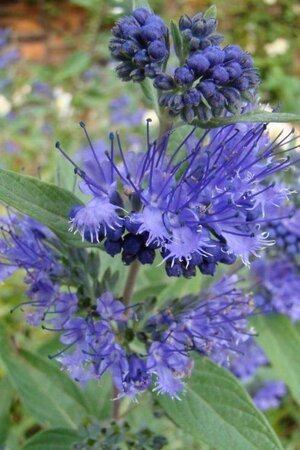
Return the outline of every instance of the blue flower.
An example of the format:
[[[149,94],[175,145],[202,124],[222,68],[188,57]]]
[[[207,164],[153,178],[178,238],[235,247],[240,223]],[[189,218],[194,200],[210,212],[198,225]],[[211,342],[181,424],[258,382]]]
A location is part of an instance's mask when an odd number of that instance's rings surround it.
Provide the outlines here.
[[[170,149],[169,134],[151,144],[148,137],[146,153],[124,152],[119,135],[110,135],[109,149],[99,157],[92,147],[90,152],[89,169],[83,171],[75,164],[75,170],[82,179],[85,192],[93,196],[86,206],[75,206],[70,213],[72,229],[80,232],[83,238],[91,242],[98,242],[104,239],[104,248],[112,257],[121,251],[124,264],[131,264],[136,258],[143,264],[152,264],[158,251],[162,254],[168,276],[194,276],[197,268],[204,274],[213,275],[218,264],[233,264],[238,256],[246,265],[263,248],[273,243],[268,237],[266,225],[277,221],[281,216],[279,207],[286,199],[288,192],[284,186],[268,181],[272,175],[290,167],[291,161],[283,145],[294,142],[290,135],[270,141],[264,124],[251,125],[231,125],[205,132],[200,139],[193,129],[175,149]]]
[[[167,309],[150,318],[146,325],[146,331],[152,334],[154,341],[150,348],[147,362],[148,370],[156,376],[156,386],[155,390],[159,393],[165,393],[175,398],[184,388],[184,379],[191,374],[193,366],[192,356],[193,352],[211,357],[220,364],[226,361],[230,355],[237,351],[241,342],[247,341],[252,332],[248,330],[247,317],[253,313],[255,307],[251,297],[244,295],[242,291],[235,287],[236,278],[228,279],[224,278],[208,290],[203,292],[198,296],[189,296],[169,304]]]
[[[27,271],[37,271],[37,273],[43,272],[55,276],[61,274],[62,268],[54,256],[49,250],[47,241],[55,240],[54,235],[45,227],[35,220],[28,217],[21,218],[16,215],[10,214],[9,216],[0,218],[0,227],[3,237],[0,241],[0,281],[2,281],[19,268],[25,269]]]
[[[134,397],[149,388],[153,380],[155,384],[154,391],[177,398],[184,388],[186,378],[191,374],[193,367],[193,352],[208,356],[221,363],[237,350],[240,344],[248,339],[252,332],[248,330],[247,317],[253,313],[254,305],[250,296],[245,296],[235,285],[236,277],[227,280],[223,279],[208,290],[197,296],[191,296],[171,302],[165,309],[150,317],[145,321],[136,322],[136,313],[140,305],[125,306],[109,292],[104,293],[97,301],[96,310],[85,312],[85,317],[78,315],[78,310],[61,325],[61,342],[67,346],[56,355],[63,367],[68,370],[73,378],[83,383],[92,378],[100,379],[105,372],[110,372],[119,396],[126,396]],[[142,354],[136,354],[137,344]]]
[[[27,315],[27,322],[34,326],[44,324],[50,324],[60,329],[62,325],[78,310],[78,300],[76,295],[70,292],[64,292],[63,285],[73,285],[71,264],[67,268],[61,259],[63,253],[61,244],[51,231],[37,221],[25,216],[23,217],[10,213],[7,217],[2,217],[0,220],[3,237],[0,241],[0,281],[4,280],[13,274],[16,270],[21,269],[25,270],[24,283],[28,286],[26,294],[29,299],[16,307],[26,307]]]
[[[116,68],[118,76],[124,81],[132,80],[139,82],[143,81],[147,77],[153,78],[159,72],[162,65],[168,58],[169,54],[168,31],[162,19],[147,9],[143,8],[139,8],[133,11],[132,15],[122,18],[112,30],[113,37],[110,42],[110,50],[112,55],[116,60],[121,62]]]

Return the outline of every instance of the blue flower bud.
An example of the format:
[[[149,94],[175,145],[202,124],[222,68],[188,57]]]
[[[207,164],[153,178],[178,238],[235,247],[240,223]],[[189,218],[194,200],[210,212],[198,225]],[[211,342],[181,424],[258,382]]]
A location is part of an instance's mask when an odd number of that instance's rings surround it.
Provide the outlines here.
[[[155,250],[153,249],[148,248],[144,248],[138,252],[138,259],[143,265],[146,264],[151,264],[154,262],[155,256]]]
[[[235,88],[241,91],[245,91],[249,89],[250,85],[249,80],[245,77],[241,77],[235,80],[234,79],[233,85]]]
[[[139,51],[135,54],[135,55],[133,59],[135,63],[139,66],[143,66],[147,64],[149,62],[149,58],[146,50],[144,49]]]
[[[239,62],[242,60],[244,52],[242,50],[238,45],[230,45],[224,48],[224,61],[226,62],[230,61]]]
[[[191,29],[192,27],[192,20],[189,16],[185,15],[183,17],[182,15],[180,19],[179,20],[179,29],[182,31],[187,29]]]
[[[215,272],[216,268],[216,263],[212,262],[208,262],[204,261],[199,265],[199,268],[202,274],[206,275],[210,275],[213,276]]]
[[[113,257],[118,254],[121,253],[122,249],[122,240],[117,240],[119,241],[107,239],[106,240],[104,243],[104,246],[105,250],[109,255]]]
[[[162,36],[163,32],[161,26],[157,24],[153,23],[149,23],[141,27],[141,37],[146,41],[152,41],[159,40]]]
[[[135,9],[132,13],[133,17],[138,21],[140,25],[144,25],[144,24],[151,14],[152,14],[148,9],[140,7],[142,8],[140,8]]]
[[[116,229],[108,228],[107,231],[107,236],[110,240],[114,241],[118,241],[122,236],[124,232],[124,227],[122,224],[121,226],[114,228]]]
[[[146,65],[144,69],[145,75],[147,77],[152,79],[156,77],[161,71],[159,63],[151,62],[151,63]]]
[[[190,123],[194,120],[195,116],[195,115],[194,111],[192,107],[185,106],[181,111],[180,115],[181,115],[182,120],[188,123]]]
[[[175,85],[173,78],[169,75],[165,74],[160,74],[155,77],[153,84],[156,89],[165,90],[170,90],[174,88],[176,86]]]
[[[196,274],[196,266],[191,263],[190,262],[187,266],[183,265],[182,270],[182,275],[186,278],[191,278],[195,276]]]
[[[133,234],[137,234],[138,231],[140,227],[140,223],[133,222],[130,217],[131,216],[126,216],[124,220],[124,225],[128,232],[132,233]]]
[[[136,235],[130,234],[128,234],[124,237],[123,248],[124,253],[132,255],[137,255],[138,253],[141,249],[142,245],[142,241],[140,237]]]
[[[225,58],[225,54],[223,50],[220,47],[216,46],[212,46],[210,47],[209,47],[203,52],[206,58],[209,62],[211,67],[219,64],[223,63]]]
[[[242,70],[241,65],[237,62],[232,62],[228,64],[227,63],[226,68],[227,72],[231,80],[233,80],[240,77],[242,74]]]
[[[172,263],[167,261],[165,266],[166,272],[169,277],[178,277],[182,276],[182,268],[180,262],[175,262],[173,265]]]
[[[176,82],[180,85],[186,85],[192,83],[194,80],[194,75],[192,71],[186,66],[184,66],[176,69],[174,73],[174,78]]]
[[[116,69],[118,76],[124,81],[129,81],[131,78],[131,76],[130,76],[135,67],[133,64],[127,62],[123,62],[117,66]]]
[[[195,106],[199,104],[201,97],[200,93],[199,92],[196,88],[191,88],[193,89],[189,89],[184,95],[183,93],[183,100],[186,105],[190,105]]]
[[[166,47],[165,43],[160,40],[155,40],[149,45],[148,50],[148,54],[151,59],[155,61],[161,61],[165,59],[168,54],[168,51]]]
[[[145,78],[144,69],[140,68],[133,70],[130,75],[132,80],[132,81],[139,82],[143,81]]]
[[[203,81],[202,83],[201,81],[197,88],[200,93],[207,99],[215,95],[216,91],[216,85],[211,81]]]
[[[222,85],[227,83],[229,79],[229,75],[225,67],[218,65],[220,66],[215,66],[212,71],[212,77],[217,84],[222,84]]]
[[[197,76],[204,74],[208,69],[210,65],[210,63],[208,59],[204,56],[202,52],[197,52],[193,54],[187,59],[187,64],[189,68],[193,70]]]
[[[162,65],[169,55],[168,30],[161,18],[144,8],[139,8],[132,12],[132,16],[124,17],[112,30],[113,37],[109,45],[112,56],[123,63],[117,67],[117,74],[123,81],[127,81],[131,80],[137,82],[143,81],[145,77],[154,78],[159,72]],[[153,60],[156,65],[152,65]]]

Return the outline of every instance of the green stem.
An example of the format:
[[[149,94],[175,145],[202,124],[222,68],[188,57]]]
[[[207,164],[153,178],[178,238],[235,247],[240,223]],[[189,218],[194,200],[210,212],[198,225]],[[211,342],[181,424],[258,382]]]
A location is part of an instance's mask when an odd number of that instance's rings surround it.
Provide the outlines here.
[[[135,284],[140,266],[139,260],[135,260],[131,265],[128,274],[126,282],[123,293],[123,304],[128,305],[132,296],[134,290]]]
[[[140,266],[139,260],[135,260],[130,266],[124,289],[123,294],[123,302],[125,305],[129,305],[131,300],[134,289],[138,274]],[[120,399],[116,399],[118,395],[118,390],[114,385],[112,394],[113,396],[113,403],[113,419],[117,421],[120,417],[120,411],[121,401]]]
[[[119,393],[117,388],[114,385],[113,388],[112,392],[113,400],[113,408],[112,415],[114,420],[119,420],[120,416],[120,407],[121,403],[120,399],[116,399]]]

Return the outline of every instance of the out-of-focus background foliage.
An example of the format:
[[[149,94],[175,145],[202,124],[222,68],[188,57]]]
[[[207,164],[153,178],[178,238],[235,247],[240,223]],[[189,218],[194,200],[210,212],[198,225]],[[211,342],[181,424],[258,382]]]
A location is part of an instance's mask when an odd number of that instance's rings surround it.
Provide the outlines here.
[[[110,29],[116,20],[131,9],[131,1],[113,0],[109,1],[97,0],[0,0],[0,166],[6,168],[40,176],[46,181],[59,177],[61,184],[70,186],[70,180],[64,180],[64,167],[60,167],[60,172],[54,171],[59,159],[53,147],[58,138],[70,153],[75,153],[87,145],[82,130],[78,125],[79,120],[84,120],[93,139],[106,138],[111,129],[120,129],[125,140],[132,145],[142,145],[139,136],[143,121],[154,114],[142,104],[142,96],[136,86],[125,85],[117,79],[108,51]],[[300,4],[298,0],[215,0],[218,11],[219,31],[226,35],[225,43],[236,43],[252,53],[262,78],[260,94],[262,102],[278,106],[284,111],[300,113]],[[15,450],[26,439],[41,429],[32,411],[28,411],[5,378],[5,371],[0,367],[0,448]],[[20,312],[11,315],[10,310],[24,299],[23,287],[17,276],[0,288],[0,319],[14,336],[14,345],[27,348],[45,356],[56,347],[51,335],[27,327]],[[288,397],[281,408],[267,415],[288,449],[300,450],[299,409]],[[163,16],[166,20],[179,18],[183,13],[191,15],[206,9],[213,2],[201,0],[152,0],[151,4],[155,12]],[[181,441],[180,431],[176,431],[176,442],[171,443],[169,449],[195,448],[191,442]],[[158,421],[156,426],[163,428],[165,423]],[[176,429],[172,429],[169,436],[174,435]]]

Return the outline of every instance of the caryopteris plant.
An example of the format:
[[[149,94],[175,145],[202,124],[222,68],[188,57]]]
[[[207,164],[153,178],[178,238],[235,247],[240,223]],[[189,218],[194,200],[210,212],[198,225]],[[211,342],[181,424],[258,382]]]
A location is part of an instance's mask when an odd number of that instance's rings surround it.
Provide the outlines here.
[[[223,36],[218,33],[215,7],[191,17],[185,15],[169,26],[148,7],[137,7],[114,26],[109,46],[117,76],[125,83],[136,83],[153,102],[160,124],[158,135],[154,139],[150,118],[146,123],[143,148],[139,152],[130,149],[118,133],[108,132],[107,147],[95,148],[84,123],[80,123],[90,147],[82,162],[70,157],[67,150],[68,142],[57,143],[56,147],[74,168],[85,201],[58,187],[16,173],[0,170],[0,198],[7,206],[8,215],[1,217],[0,280],[4,280],[18,270],[23,270],[28,300],[21,304],[29,324],[59,333],[61,345],[51,357],[83,388],[93,380],[101,381],[109,373],[113,386],[111,393],[113,417],[106,416],[103,426],[87,408],[86,416],[93,416],[95,424],[87,426],[81,417],[72,433],[61,434],[60,442],[73,449],[148,449],[173,448],[154,426],[133,432],[130,421],[131,402],[153,397],[148,406],[151,415],[166,414],[202,447],[202,441],[217,449],[264,450],[281,449],[281,444],[261,412],[257,410],[245,390],[227,369],[243,380],[248,380],[260,366],[268,365],[268,358],[254,340],[255,330],[248,322],[256,316],[271,310],[283,313],[295,320],[299,318],[299,305],[288,301],[285,289],[279,299],[271,279],[286,270],[298,290],[299,282],[294,258],[299,250],[294,214],[296,209],[289,199],[292,189],[283,182],[280,174],[294,168],[299,159],[294,133],[269,137],[267,122],[300,121],[299,116],[263,111],[257,96],[260,78],[250,55],[235,44],[222,45]],[[256,404],[263,409],[286,392],[285,384],[273,384],[254,396]],[[251,283],[242,283],[238,271],[246,265],[242,275],[246,277],[250,266],[267,246],[268,259],[253,264]],[[51,429],[33,437],[32,446],[46,438]],[[275,241],[286,255],[281,261],[274,250]],[[183,124],[187,133],[179,139],[173,137]],[[118,270],[127,274],[124,286],[118,280]],[[142,282],[144,272],[149,276],[147,295]],[[110,259],[110,270],[102,271],[102,260]],[[101,397],[103,384],[99,382],[94,395]],[[263,295],[257,292],[257,278],[261,278]],[[10,367],[9,358],[3,357],[5,367]],[[173,277],[182,278],[181,286]]]

